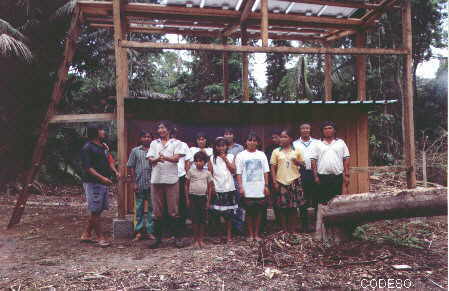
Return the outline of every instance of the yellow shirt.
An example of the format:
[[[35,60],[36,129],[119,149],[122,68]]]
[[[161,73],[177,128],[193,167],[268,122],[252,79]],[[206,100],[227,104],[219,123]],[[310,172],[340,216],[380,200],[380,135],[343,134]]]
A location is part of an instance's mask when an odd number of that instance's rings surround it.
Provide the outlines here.
[[[300,150],[298,149],[295,150],[291,149],[288,152],[280,148],[276,148],[273,152],[271,157],[270,164],[277,166],[276,181],[284,185],[290,185],[292,182],[300,177],[299,168],[293,161],[295,159],[299,160],[300,162],[304,162],[303,156]]]

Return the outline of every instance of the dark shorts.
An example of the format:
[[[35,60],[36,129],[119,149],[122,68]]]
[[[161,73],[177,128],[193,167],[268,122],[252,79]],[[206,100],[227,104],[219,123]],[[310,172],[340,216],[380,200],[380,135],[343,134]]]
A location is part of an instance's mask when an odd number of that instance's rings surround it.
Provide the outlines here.
[[[338,195],[341,195],[342,191],[343,180],[343,176],[342,174],[338,175],[323,175],[319,174],[320,183],[318,188],[319,192],[318,199],[318,203],[325,203],[329,201],[333,198]]]
[[[243,205],[245,210],[248,215],[253,216],[259,213],[260,213],[266,208],[267,204],[266,198],[244,198],[243,201]]]
[[[109,209],[108,194],[108,186],[98,183],[83,183],[83,187],[85,192],[86,199],[89,212],[98,214],[105,210]]]
[[[214,197],[213,197],[210,210],[211,214],[224,217],[230,219],[236,218],[238,206],[236,199],[236,191],[231,191],[229,192],[219,192],[215,193]]]
[[[193,224],[205,224],[206,222],[206,216],[207,208],[206,210],[207,202],[207,196],[205,195],[199,195],[189,194],[190,206],[191,219]]]
[[[316,207],[316,202],[318,193],[317,192],[317,185],[314,178],[313,171],[311,170],[302,170],[301,173],[301,178],[304,195],[304,199],[306,203],[304,206],[309,207]]]

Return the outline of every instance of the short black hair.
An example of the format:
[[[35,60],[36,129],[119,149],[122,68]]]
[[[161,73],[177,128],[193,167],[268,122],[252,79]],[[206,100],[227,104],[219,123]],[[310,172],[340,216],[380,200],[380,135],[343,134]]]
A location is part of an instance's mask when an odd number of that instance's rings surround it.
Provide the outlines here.
[[[274,130],[273,132],[272,130],[271,136],[276,135],[280,135],[281,132],[278,130]]]
[[[280,131],[281,135],[284,131],[290,138],[294,138],[294,132],[292,128],[288,127],[283,129]]]
[[[235,133],[234,129],[230,128],[225,128],[224,131],[224,135],[226,133],[230,133],[234,135],[235,137]]]
[[[196,135],[196,139],[198,139],[202,137],[206,139],[208,139],[206,134],[203,132],[198,132]]]
[[[245,140],[245,141],[252,140],[256,140],[260,146],[261,143],[261,140],[259,136],[254,132],[250,132]]]
[[[330,121],[326,121],[322,123],[321,126],[321,132],[323,132],[323,129],[328,126],[332,126],[336,132],[337,129],[336,124],[334,122]]]
[[[206,163],[208,161],[209,157],[206,153],[202,151],[198,151],[198,152],[194,154],[194,161],[204,161]]]
[[[300,128],[305,125],[310,125],[308,126],[312,127],[311,123],[307,122],[304,122],[300,124],[299,127]]]
[[[153,138],[153,137],[152,133],[149,132],[145,130],[142,130],[139,134],[139,138],[141,138],[145,136],[146,135],[150,135],[151,138]]]
[[[162,120],[157,123],[157,127],[160,127],[158,126],[163,125],[169,132],[171,135],[173,132],[175,127],[173,123],[167,120]]]
[[[90,125],[87,127],[86,134],[88,139],[91,140],[98,138],[99,134],[99,131],[104,129],[100,126],[94,125]]]

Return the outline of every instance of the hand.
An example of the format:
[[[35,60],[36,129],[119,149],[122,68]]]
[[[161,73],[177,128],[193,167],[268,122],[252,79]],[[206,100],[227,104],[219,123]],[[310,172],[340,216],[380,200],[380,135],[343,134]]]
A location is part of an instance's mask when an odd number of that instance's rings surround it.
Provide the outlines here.
[[[245,193],[245,192],[242,186],[240,186],[239,192],[243,197]]]
[[[208,199],[207,198],[206,209],[209,209],[210,207],[210,200]]]
[[[163,155],[161,153],[158,159],[158,162],[164,162],[166,159],[167,158]]]
[[[138,187],[137,183],[133,183],[133,191],[136,192],[138,191]]]
[[[189,208],[190,208],[190,200],[188,197],[186,200],[186,207]]]
[[[270,191],[267,185],[265,185],[264,189],[264,193],[265,197],[269,196],[270,195]]]
[[[273,184],[274,189],[277,191],[279,191],[280,187],[278,182],[274,181]]]
[[[102,177],[101,179],[101,183],[105,184],[106,185],[112,185],[113,183],[111,180],[105,177]]]
[[[314,179],[315,183],[318,184],[320,183],[320,180],[318,176],[315,176]]]
[[[114,172],[117,179],[118,181],[121,177],[121,176],[119,172],[117,171]]]

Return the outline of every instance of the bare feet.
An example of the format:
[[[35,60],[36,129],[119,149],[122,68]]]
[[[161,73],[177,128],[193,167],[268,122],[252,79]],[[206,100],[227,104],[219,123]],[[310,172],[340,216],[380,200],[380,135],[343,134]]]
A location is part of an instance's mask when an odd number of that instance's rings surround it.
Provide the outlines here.
[[[91,243],[96,241],[94,240],[93,240],[90,234],[83,233],[80,239],[80,242],[87,243]]]
[[[256,236],[254,239],[259,242],[260,241],[264,240],[259,236]]]
[[[143,237],[141,233],[137,233],[134,239],[132,240],[135,241],[139,241],[143,239]]]
[[[199,243],[200,247],[204,247],[206,245],[204,241],[202,240],[200,240]]]
[[[194,248],[200,248],[201,246],[200,242],[199,241],[195,241],[193,245]]]

